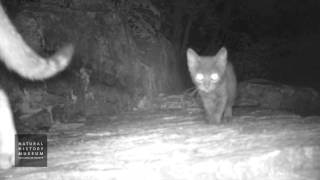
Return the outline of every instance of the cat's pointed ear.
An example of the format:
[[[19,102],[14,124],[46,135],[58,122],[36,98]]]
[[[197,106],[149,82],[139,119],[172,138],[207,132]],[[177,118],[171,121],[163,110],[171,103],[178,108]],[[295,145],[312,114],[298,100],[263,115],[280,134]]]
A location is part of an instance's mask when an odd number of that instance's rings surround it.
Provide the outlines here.
[[[221,68],[221,69],[225,69],[226,68],[227,60],[227,49],[224,47],[222,47],[218,52],[216,55],[217,62],[217,66]]]
[[[197,63],[199,55],[198,57],[198,55],[193,49],[189,48],[188,47],[187,53],[187,57],[189,70],[193,69],[193,67],[194,69]]]

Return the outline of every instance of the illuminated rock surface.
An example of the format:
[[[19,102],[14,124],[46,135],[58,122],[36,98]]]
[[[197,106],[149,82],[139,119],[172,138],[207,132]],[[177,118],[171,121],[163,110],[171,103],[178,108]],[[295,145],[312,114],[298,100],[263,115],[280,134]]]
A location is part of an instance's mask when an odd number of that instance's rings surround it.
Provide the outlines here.
[[[198,108],[181,110],[157,112],[138,112],[128,113],[111,118],[103,117],[92,119],[90,125],[71,127],[67,130],[62,128],[53,130],[49,133],[48,168],[16,168],[0,173],[0,179],[27,179],[31,180],[44,179],[75,179],[79,180],[94,179],[180,179],[219,179],[223,180],[230,179],[290,179],[320,179],[320,117],[302,117],[286,113],[260,109],[236,109],[235,116],[232,123],[218,126],[205,124],[201,113]]]

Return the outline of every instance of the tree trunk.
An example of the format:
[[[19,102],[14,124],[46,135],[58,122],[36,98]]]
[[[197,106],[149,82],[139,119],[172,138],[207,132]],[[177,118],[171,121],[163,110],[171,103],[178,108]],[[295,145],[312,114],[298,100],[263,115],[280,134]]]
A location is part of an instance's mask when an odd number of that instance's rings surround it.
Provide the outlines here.
[[[185,29],[184,34],[182,41],[180,50],[179,55],[180,53],[180,58],[182,58],[183,60],[184,54],[185,52],[189,41],[189,37],[191,36],[189,36],[192,25],[193,24],[194,16],[195,15],[191,14],[188,19],[187,22]]]

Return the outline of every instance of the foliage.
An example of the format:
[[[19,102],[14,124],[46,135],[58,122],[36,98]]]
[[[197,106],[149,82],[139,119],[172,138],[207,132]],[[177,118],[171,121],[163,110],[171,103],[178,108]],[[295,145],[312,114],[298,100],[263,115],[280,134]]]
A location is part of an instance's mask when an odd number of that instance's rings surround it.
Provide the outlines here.
[[[130,28],[131,32],[136,36],[153,42],[160,28],[160,14],[158,10],[153,5],[149,0],[113,0],[114,4],[120,16],[125,23],[126,26]]]

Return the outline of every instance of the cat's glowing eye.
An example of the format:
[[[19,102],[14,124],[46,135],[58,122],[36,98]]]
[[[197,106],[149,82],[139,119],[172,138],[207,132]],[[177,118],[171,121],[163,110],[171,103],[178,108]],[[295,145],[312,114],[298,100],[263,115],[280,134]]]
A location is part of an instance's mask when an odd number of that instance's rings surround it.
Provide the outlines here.
[[[210,75],[211,80],[215,82],[217,82],[219,79],[219,75],[216,73],[214,73]]]
[[[200,82],[204,79],[204,75],[200,73],[198,74],[196,74],[195,79],[196,81]]]

